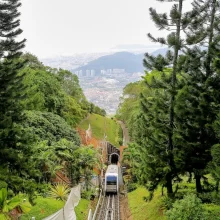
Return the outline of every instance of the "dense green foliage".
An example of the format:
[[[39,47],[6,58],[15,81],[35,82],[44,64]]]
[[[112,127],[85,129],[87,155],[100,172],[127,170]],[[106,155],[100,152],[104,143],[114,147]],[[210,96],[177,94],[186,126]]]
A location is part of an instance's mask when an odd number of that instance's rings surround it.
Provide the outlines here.
[[[126,122],[126,124],[129,129],[129,134],[132,139],[134,137],[135,131],[134,124],[139,113],[139,101],[140,93],[146,90],[146,87],[143,81],[138,81],[140,82],[131,83],[127,85],[126,86],[123,90],[123,94],[120,100],[120,104],[117,111],[116,116],[116,117],[122,121]]]
[[[17,119],[17,124],[13,121],[13,125],[17,125],[12,129],[16,134],[15,144],[17,145],[17,149],[10,150],[8,146],[3,152],[5,156],[0,158],[8,163],[10,160],[10,165],[14,167],[14,171],[9,167],[2,166],[2,172],[1,179],[8,175],[8,186],[16,192],[24,190],[32,194],[37,186],[43,181],[50,181],[50,178],[55,174],[56,170],[61,168],[61,162],[69,159],[74,150],[78,148],[80,144],[79,136],[71,126],[76,124],[85,117],[88,110],[83,109],[87,102],[84,98],[85,104],[81,103],[84,97],[77,81],[69,87],[74,91],[74,85],[79,92],[72,92],[72,96],[68,95],[65,91],[60,79],[57,74],[64,71],[45,67],[38,61],[36,57],[30,54],[26,54],[20,58],[21,62],[25,62],[25,66],[17,73],[18,77],[22,76],[22,91],[25,95],[18,103],[20,107],[20,115]],[[7,132],[1,132],[6,138],[10,138]],[[2,135],[1,141],[6,142]],[[67,155],[63,152],[61,156],[62,151],[66,151]],[[79,98],[81,93],[83,98]],[[26,180],[27,184],[23,185]]]
[[[35,110],[31,111],[26,111],[24,112],[25,118],[26,119],[23,123],[24,128],[25,128],[32,134],[36,141],[46,140],[50,142],[53,142],[58,141],[63,138],[64,138],[72,142],[76,142],[74,143],[79,146],[80,142],[79,137],[75,130],[73,130],[69,124],[61,117],[58,115],[49,112],[33,111]]]
[[[172,209],[166,212],[168,219],[173,220],[181,219],[182,220],[199,220],[206,219],[205,216],[205,210],[202,206],[202,203],[200,199],[195,196],[197,195],[189,194],[187,196],[186,194],[182,200],[177,200],[173,205]]]
[[[99,164],[100,162],[99,158],[98,151],[94,150],[93,146],[84,146],[86,147],[81,147],[74,152],[73,157],[73,161],[70,167],[71,171],[71,177],[72,181],[74,181],[79,182],[80,176],[84,178],[86,190],[89,190],[90,186],[89,187],[90,181],[93,173],[93,169],[96,165],[96,168],[99,168]]]
[[[24,75],[23,84],[25,88],[26,98],[22,102],[23,108],[25,109],[51,112],[60,116],[64,118],[69,124],[74,126],[81,120],[85,117],[88,112],[89,104],[85,98],[82,90],[79,85],[78,78],[70,72],[66,70],[59,69],[59,70],[46,67],[41,64],[36,57],[30,54],[23,54],[22,59],[26,61],[26,65],[23,69],[20,74]]]

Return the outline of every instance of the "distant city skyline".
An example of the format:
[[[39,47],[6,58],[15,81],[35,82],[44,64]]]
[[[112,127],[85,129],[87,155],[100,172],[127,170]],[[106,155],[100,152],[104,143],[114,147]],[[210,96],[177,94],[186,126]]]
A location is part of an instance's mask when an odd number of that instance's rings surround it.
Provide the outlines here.
[[[166,33],[158,31],[149,17],[149,7],[155,8],[160,12],[168,11],[170,7],[173,3],[161,3],[155,0],[148,1],[146,0],[85,0],[67,0],[63,1],[57,0],[22,0],[21,15],[21,27],[24,31],[22,35],[27,41],[25,50],[32,53],[40,58],[51,57],[57,55],[71,55],[77,53],[104,52],[120,49],[124,50],[131,45],[129,49],[134,50],[142,45],[155,47],[156,45],[150,42],[146,35],[149,32],[156,36],[166,35]],[[190,9],[190,0],[184,2],[186,10]]]

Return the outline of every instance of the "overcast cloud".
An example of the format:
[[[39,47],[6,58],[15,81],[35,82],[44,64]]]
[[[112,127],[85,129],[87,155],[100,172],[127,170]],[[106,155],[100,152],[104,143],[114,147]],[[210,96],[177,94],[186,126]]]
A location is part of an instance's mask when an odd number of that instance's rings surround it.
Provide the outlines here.
[[[161,12],[169,9],[172,3],[161,3],[154,0],[22,0],[21,17],[21,27],[23,30],[23,37],[27,38],[26,50],[42,58],[57,55],[71,55],[76,53],[108,51],[117,45],[126,44],[142,44],[147,45],[152,44],[145,35],[149,32],[156,36],[160,36],[165,34],[158,31],[149,17],[149,8],[152,7]],[[185,10],[190,8],[190,0],[184,2],[186,7]]]

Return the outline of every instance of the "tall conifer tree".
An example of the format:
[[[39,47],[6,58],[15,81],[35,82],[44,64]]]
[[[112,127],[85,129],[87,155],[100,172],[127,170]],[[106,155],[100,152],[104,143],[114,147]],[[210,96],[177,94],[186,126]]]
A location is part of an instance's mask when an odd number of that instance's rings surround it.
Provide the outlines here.
[[[22,110],[19,104],[19,99],[22,94],[22,85],[21,83],[22,77],[18,76],[18,72],[23,66],[19,59],[21,53],[21,49],[24,48],[25,39],[20,41],[16,41],[16,37],[20,35],[22,31],[19,27],[20,24],[18,8],[22,5],[19,0],[2,0],[0,3],[0,86],[1,84],[0,91],[0,160],[1,172],[6,172],[11,175],[18,175],[22,173],[22,166],[25,166],[24,160],[26,162],[25,156],[28,152],[27,146],[24,148],[22,137],[23,135],[19,123],[22,117]],[[10,182],[11,180],[9,175],[8,178],[3,180]],[[0,175],[3,179],[4,174],[0,173]]]
[[[178,148],[185,148],[182,160],[185,162],[185,170],[189,172],[194,172],[196,183],[197,192],[201,192],[202,188],[200,180],[208,163],[211,159],[211,147],[219,141],[212,126],[217,117],[220,96],[219,90],[220,84],[220,76],[213,66],[213,62],[219,49],[215,46],[219,44],[219,1],[213,0],[209,1],[197,0],[193,1],[193,9],[190,15],[191,20],[186,33],[186,43],[195,46],[186,49],[185,63],[184,61],[183,70],[187,75],[186,80],[186,84],[179,95],[176,108],[179,134],[177,137]]]
[[[156,131],[165,134],[163,142],[168,144],[165,151],[164,151],[167,156],[168,157],[164,157],[165,163],[168,164],[169,169],[165,174],[165,184],[167,188],[168,195],[172,196],[173,192],[172,185],[172,180],[177,173],[174,158],[173,152],[174,148],[173,138],[175,118],[174,111],[175,98],[177,91],[176,85],[178,68],[178,64],[179,52],[182,47],[183,40],[181,38],[181,31],[187,26],[188,22],[188,15],[183,13],[183,0],[176,1],[168,1],[171,2],[178,2],[178,4],[174,4],[170,12],[169,18],[166,12],[161,14],[157,13],[155,9],[150,8],[150,14],[153,21],[159,30],[166,30],[172,32],[165,38],[156,38],[149,34],[148,33],[148,37],[154,42],[160,43],[168,46],[173,49],[168,52],[166,58],[161,57],[163,56],[154,57],[148,54],[145,55],[144,64],[146,68],[151,70],[155,69],[163,73],[164,68],[169,65],[173,66],[172,67],[172,72],[170,76],[170,80],[167,81],[167,85],[163,88],[169,93],[170,98],[168,106],[168,113],[166,109],[161,110],[165,112],[163,113],[168,115],[168,119],[167,124],[163,123],[157,126],[161,128],[161,130]],[[160,88],[161,82],[156,86]],[[152,120],[159,120],[156,118],[152,118]],[[162,107],[158,104],[158,108]],[[158,117],[158,115],[154,115],[154,117]],[[162,129],[166,127],[166,131]],[[165,0],[161,2],[166,2]],[[164,102],[168,102],[164,100]]]
[[[170,69],[164,70],[164,72],[152,71],[151,74],[147,75],[145,79],[147,83],[149,88],[147,92],[141,95],[141,113],[137,120],[136,127],[136,136],[135,140],[142,148],[137,150],[140,150],[140,175],[139,179],[142,184],[147,184],[149,190],[152,191],[159,185],[157,184],[162,184],[167,187],[167,174],[170,174],[172,171],[172,179],[177,176],[176,169],[174,173],[175,166],[169,163],[170,161],[170,156],[167,145],[168,141],[169,119],[169,109],[170,95],[168,85],[171,81],[170,77],[171,73]],[[170,191],[169,195],[170,197],[172,193]]]

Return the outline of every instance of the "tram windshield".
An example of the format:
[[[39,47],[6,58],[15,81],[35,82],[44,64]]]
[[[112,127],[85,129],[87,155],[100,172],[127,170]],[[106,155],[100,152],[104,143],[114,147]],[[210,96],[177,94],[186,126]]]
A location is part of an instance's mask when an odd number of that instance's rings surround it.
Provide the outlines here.
[[[117,177],[115,176],[107,176],[106,183],[107,181],[107,185],[116,185],[117,183]]]

